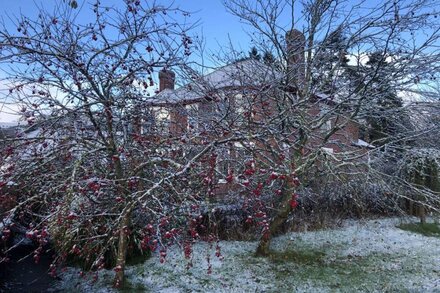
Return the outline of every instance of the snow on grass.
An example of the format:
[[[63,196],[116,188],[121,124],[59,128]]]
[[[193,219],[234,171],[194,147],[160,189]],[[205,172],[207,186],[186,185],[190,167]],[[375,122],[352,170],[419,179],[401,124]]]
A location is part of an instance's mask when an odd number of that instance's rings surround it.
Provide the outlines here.
[[[341,228],[311,232],[291,233],[275,238],[273,242],[272,253],[269,258],[258,258],[253,255],[257,242],[222,241],[220,244],[223,260],[215,257],[215,244],[211,249],[207,243],[197,244],[194,248],[191,268],[187,269],[188,262],[180,249],[169,250],[166,263],[161,264],[155,256],[143,264],[127,267],[128,285],[125,292],[306,292],[348,292],[359,291],[378,292],[391,291],[440,292],[440,238],[424,236],[395,228],[401,221],[397,219],[383,219],[360,222],[348,221]],[[112,292],[111,283],[113,271],[102,271],[97,283],[93,285],[80,279],[76,269],[68,269],[58,287],[64,291],[101,292]],[[211,259],[212,273],[208,274],[207,256]]]

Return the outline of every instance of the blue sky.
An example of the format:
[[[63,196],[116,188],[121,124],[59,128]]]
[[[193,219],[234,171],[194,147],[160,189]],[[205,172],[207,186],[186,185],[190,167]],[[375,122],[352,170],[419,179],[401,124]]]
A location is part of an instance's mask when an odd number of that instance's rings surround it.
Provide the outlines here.
[[[233,43],[234,49],[241,51],[248,52],[252,45],[250,38],[245,32],[247,27],[241,23],[237,17],[228,13],[220,0],[156,0],[155,3],[166,5],[173,2],[177,6],[186,11],[192,12],[192,18],[193,22],[199,21],[199,26],[194,29],[193,33],[204,38],[206,51],[204,53],[205,57],[218,52],[224,47],[228,46],[229,40]],[[0,0],[0,16],[6,23],[10,23],[7,18],[20,15],[21,13],[27,16],[37,16],[38,10],[35,6],[42,7],[46,10],[51,11],[55,9],[56,5],[67,5],[68,0]],[[81,10],[77,9],[79,21],[87,23],[91,13],[89,7],[85,7]],[[283,12],[280,24],[287,29],[292,21],[288,11]],[[124,0],[101,0],[101,5],[118,6],[124,5]],[[362,7],[370,7],[380,4],[380,0],[368,0],[363,2]],[[349,9],[350,5],[360,4],[360,1],[354,0],[348,0],[342,9]],[[77,0],[80,8],[83,3],[88,6],[96,0]],[[2,106],[0,103],[0,122],[7,120],[4,111],[2,114]],[[205,65],[213,64],[208,59],[205,59]],[[424,39],[422,35],[416,36],[420,41]],[[296,12],[300,12],[300,7],[295,6]],[[155,0],[140,0],[143,2],[152,2]],[[11,27],[11,30],[15,31],[15,27]],[[295,1],[298,6],[300,1]],[[229,52],[228,48],[226,48],[225,52]],[[405,2],[409,1],[401,0]]]
[[[247,50],[250,39],[243,30],[242,26],[237,18],[229,14],[224,7],[221,0],[175,0],[175,5],[185,10],[193,13],[191,18],[195,21],[200,19],[200,24],[193,33],[202,34],[206,41],[206,48],[212,50],[217,50],[220,44],[224,44],[228,42],[228,34],[235,44]],[[3,18],[20,14],[20,12],[26,15],[36,15],[35,5],[42,6],[49,11],[54,8],[56,4],[63,0],[0,0],[0,14]],[[123,0],[102,0],[101,4],[108,5],[113,5],[117,6],[123,4]],[[80,14],[81,20],[87,21],[87,9],[83,9]],[[79,4],[93,2],[89,0],[77,0]],[[156,3],[170,3],[173,1],[165,0],[160,0]]]
[[[223,5],[221,0],[157,0],[156,3],[165,5],[174,2],[175,6],[192,13],[191,19],[194,23],[198,20],[199,24],[192,33],[202,37],[205,41],[205,55],[217,52],[231,40],[234,42],[234,48],[247,52],[249,49],[250,39],[245,32],[242,25],[236,17],[228,13]],[[35,7],[40,7],[50,12],[54,10],[57,5],[68,5],[61,2],[63,0],[0,0],[0,17],[4,20],[6,24],[13,25],[9,18],[13,19],[21,14],[31,17],[36,17],[39,10]],[[91,15],[89,7],[84,7],[83,9],[77,9],[75,12],[79,11],[78,21],[86,23]],[[0,105],[0,122],[6,122],[17,119],[6,112],[12,112],[5,109],[5,105]],[[114,6],[124,5],[123,0],[101,0],[101,4],[105,5]],[[82,4],[88,6],[95,0],[77,0],[80,8]],[[11,31],[15,31],[15,25],[10,27]],[[150,0],[141,0],[144,1],[152,1]]]

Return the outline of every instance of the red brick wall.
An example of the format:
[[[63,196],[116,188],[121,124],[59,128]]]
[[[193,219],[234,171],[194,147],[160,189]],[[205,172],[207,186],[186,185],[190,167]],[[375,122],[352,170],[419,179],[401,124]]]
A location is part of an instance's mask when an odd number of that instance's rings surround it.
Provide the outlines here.
[[[188,119],[187,114],[184,107],[179,105],[169,108],[170,116],[169,133],[173,136],[181,136],[186,132],[188,124]]]
[[[332,130],[336,125],[342,128],[336,131],[328,140],[324,147],[332,148],[336,153],[338,152],[345,151],[352,148],[353,143],[358,141],[359,135],[359,126],[356,122],[349,119],[343,116],[339,115],[339,116],[330,118]],[[319,145],[323,142],[324,136],[330,131],[326,129],[317,129],[311,134],[311,139],[310,137],[307,148],[312,149]],[[310,119],[313,119],[319,115],[321,110],[320,107],[322,105],[315,103],[309,111]]]

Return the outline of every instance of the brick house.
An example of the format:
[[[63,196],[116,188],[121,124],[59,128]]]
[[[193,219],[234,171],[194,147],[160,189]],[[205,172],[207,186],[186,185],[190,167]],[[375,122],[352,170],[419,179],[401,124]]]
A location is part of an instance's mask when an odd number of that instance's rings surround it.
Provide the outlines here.
[[[275,99],[267,99],[275,92],[285,91],[294,97],[304,79],[304,62],[303,49],[304,38],[302,34],[295,30],[287,33],[287,48],[290,53],[288,67],[291,84],[282,88],[272,86],[286,84],[284,76],[272,66],[268,66],[259,61],[251,59],[237,62],[221,67],[206,75],[195,79],[190,83],[175,90],[175,74],[169,70],[162,70],[159,74],[159,93],[148,102],[156,129],[162,133],[174,138],[187,138],[197,131],[198,137],[206,137],[207,140],[224,135],[222,131],[229,131],[239,124],[241,129],[262,123],[272,118],[277,106]],[[359,151],[363,152],[372,146],[359,138],[359,123],[348,118],[348,115],[331,113],[320,122],[328,110],[338,103],[326,94],[314,93],[306,104],[301,105],[309,121],[316,121],[317,128],[312,131],[304,152],[320,146],[325,152],[336,154],[346,151]],[[229,168],[236,169],[228,163],[228,159],[236,156],[241,149],[239,145],[234,145],[225,151],[221,158],[223,162],[222,173],[226,174]],[[323,145],[323,136],[336,127],[337,129]],[[256,143],[250,141],[248,143],[261,147]]]
[[[223,66],[204,76],[197,78],[191,83],[175,90],[175,74],[169,70],[163,70],[159,72],[159,93],[148,103],[154,114],[153,119],[162,132],[175,137],[181,136],[196,129],[200,131],[213,132],[221,125],[210,125],[211,118],[227,110],[234,112],[236,121],[242,123],[248,118],[254,121],[263,121],[270,116],[275,107],[274,102],[264,97],[270,96],[273,84],[282,84],[281,80],[287,78],[274,68],[256,60],[248,59]],[[315,131],[309,147],[313,148],[320,140],[320,128],[323,132],[336,126],[340,128],[331,137],[325,147],[328,152],[340,152],[351,147],[373,147],[367,143],[359,139],[359,124],[343,115],[339,114],[332,117],[327,117],[325,122]],[[287,67],[288,71],[289,85],[280,90],[294,94],[304,82],[304,46],[305,40],[303,34],[296,30],[292,30],[286,34],[288,58]],[[310,102],[307,106],[308,120],[325,115],[326,109],[331,109],[336,103],[332,98],[324,94],[316,93],[311,95]],[[250,115],[248,111],[254,112]],[[247,115],[252,117],[243,117]]]
[[[223,66],[202,77],[193,78],[191,83],[175,89],[175,74],[169,70],[159,71],[159,93],[147,102],[153,118],[151,120],[159,134],[185,140],[195,137],[205,139],[205,143],[215,138],[224,137],[224,132],[232,131],[237,126],[246,133],[246,126],[252,132],[252,125],[263,125],[278,114],[276,113],[279,102],[274,96],[287,92],[291,97],[295,97],[304,81],[304,36],[294,29],[286,34],[288,57],[287,71],[289,72],[287,78],[273,66],[268,66],[261,62],[253,59],[248,59]],[[314,127],[303,152],[308,152],[320,147],[323,151],[337,156],[339,153],[346,152],[360,154],[374,147],[359,138],[359,123],[349,118],[348,113],[330,111],[338,104],[331,96],[314,92],[306,102],[297,107],[304,107],[297,113],[306,113],[306,118]],[[246,158],[247,154],[243,152],[243,145],[233,144],[219,149],[218,170],[220,174],[215,194],[219,195],[234,191],[235,187],[225,182],[229,170],[234,170],[234,174],[240,173],[238,164],[234,164],[234,158]],[[266,149],[269,155],[272,143],[248,140],[247,143],[259,149]],[[333,129],[335,130],[324,145],[323,138]],[[290,133],[286,138],[295,139],[295,134]],[[263,157],[267,155],[263,151]]]

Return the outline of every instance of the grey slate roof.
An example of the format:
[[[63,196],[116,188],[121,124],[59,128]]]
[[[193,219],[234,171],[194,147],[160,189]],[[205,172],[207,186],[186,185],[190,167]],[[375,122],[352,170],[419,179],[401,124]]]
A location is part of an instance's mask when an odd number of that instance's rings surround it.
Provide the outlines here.
[[[282,79],[282,75],[270,67],[256,60],[251,59],[237,62],[221,67],[210,73],[204,76],[200,77],[188,84],[175,90],[166,89],[161,92],[147,101],[154,105],[172,104],[179,103],[188,103],[198,101],[204,98],[210,93],[226,90],[233,88],[260,88],[264,85],[272,84]]]

